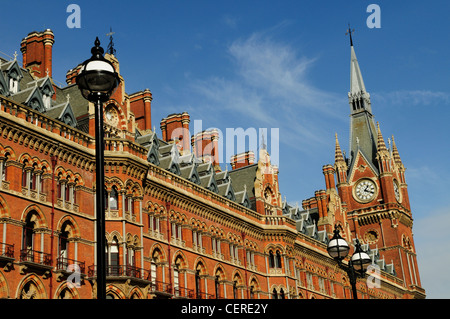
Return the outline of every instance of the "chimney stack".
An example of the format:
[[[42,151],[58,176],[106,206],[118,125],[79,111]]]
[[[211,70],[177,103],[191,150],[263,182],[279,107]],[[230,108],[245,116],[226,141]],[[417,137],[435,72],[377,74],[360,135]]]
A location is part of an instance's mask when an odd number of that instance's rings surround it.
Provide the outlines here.
[[[193,149],[193,151],[196,157],[203,160],[204,162],[208,161],[212,162],[216,172],[221,171],[219,163],[219,146],[218,142],[219,138],[219,133],[217,129],[212,129],[201,132],[196,134],[191,137],[191,142]]]
[[[135,121],[137,124],[139,129],[143,131],[152,131],[151,118],[151,109],[152,93],[148,88],[144,90],[130,95],[130,107],[135,116]]]
[[[33,77],[38,78],[42,78],[47,76],[52,77],[52,47],[54,43],[54,33],[49,29],[44,30],[46,31],[40,32],[34,31],[28,34],[21,42],[21,51],[23,55],[23,67],[29,70]]]
[[[189,129],[190,115],[186,112],[179,114],[171,114],[167,117],[162,119],[160,123],[160,127],[162,132],[162,137],[164,141],[169,142],[173,142],[177,144],[179,150],[182,155],[190,153],[189,136],[190,136]],[[143,98],[144,106],[146,102],[145,96]],[[146,97],[149,104],[149,98],[151,95]],[[151,106],[148,104],[149,108]]]
[[[234,155],[231,157],[230,162],[231,166],[233,170],[236,169],[250,165],[254,164],[255,156],[253,151],[248,151],[246,152]]]

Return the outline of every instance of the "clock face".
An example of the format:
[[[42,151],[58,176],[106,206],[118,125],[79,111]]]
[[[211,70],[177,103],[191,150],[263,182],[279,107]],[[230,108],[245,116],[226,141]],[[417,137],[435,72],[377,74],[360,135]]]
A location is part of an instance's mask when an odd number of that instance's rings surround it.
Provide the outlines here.
[[[396,200],[400,202],[401,200],[400,192],[398,184],[394,179],[393,185],[394,187],[394,191]]]
[[[114,107],[108,106],[105,110],[105,118],[107,123],[111,125],[115,126],[118,124],[119,120],[117,111]]]
[[[356,184],[355,191],[355,195],[358,200],[365,202],[371,201],[375,197],[376,191],[376,187],[375,183],[371,180],[367,179],[363,179]]]

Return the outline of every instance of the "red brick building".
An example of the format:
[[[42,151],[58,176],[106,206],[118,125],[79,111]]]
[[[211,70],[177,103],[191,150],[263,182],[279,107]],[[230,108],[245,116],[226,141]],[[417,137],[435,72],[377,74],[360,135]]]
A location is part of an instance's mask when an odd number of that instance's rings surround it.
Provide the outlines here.
[[[394,139],[387,147],[379,127],[374,124],[369,95],[366,91],[352,44],[351,49],[351,87],[349,95],[351,114],[351,150],[348,158],[342,151],[336,136],[335,164],[323,166],[325,189],[317,191],[299,207],[289,205],[279,192],[278,168],[271,164],[270,155],[263,146],[256,155],[252,150],[232,157],[231,171],[221,170],[217,145],[219,137],[215,129],[188,136],[190,117],[186,112],[170,115],[160,122],[162,137],[156,134],[151,118],[152,93],[148,89],[131,94],[124,92],[125,79],[121,76],[119,87],[104,106],[105,147],[106,215],[107,296],[111,298],[281,298],[352,298],[348,275],[328,256],[326,248],[335,224],[350,244],[358,237],[379,273],[357,280],[358,298],[425,298],[425,291],[421,286],[412,231],[412,216],[403,166]],[[16,59],[0,61],[0,298],[96,298],[96,236],[94,112],[93,105],[83,99],[75,83],[79,66],[67,72],[67,86],[60,88],[52,80],[52,60],[53,32],[48,29],[42,32],[32,32],[22,40],[23,66]],[[112,62],[119,73],[119,61],[107,52],[104,56]],[[375,288],[369,284],[371,277],[379,282]]]

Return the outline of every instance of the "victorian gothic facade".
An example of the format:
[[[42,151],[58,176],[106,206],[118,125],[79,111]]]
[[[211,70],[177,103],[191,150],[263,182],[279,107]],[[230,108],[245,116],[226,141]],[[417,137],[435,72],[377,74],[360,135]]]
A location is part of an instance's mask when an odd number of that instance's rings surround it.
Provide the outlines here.
[[[232,157],[231,170],[223,170],[218,161],[218,134],[214,129],[189,136],[189,113],[171,114],[160,122],[161,136],[152,128],[151,111],[152,94],[148,89],[131,94],[124,92],[124,78],[120,77],[120,85],[105,105],[105,172],[106,208],[107,264],[107,296],[111,298],[262,298],[351,298],[351,288],[347,274],[328,256],[326,247],[336,225],[350,245],[358,237],[371,258],[376,271],[357,281],[358,298],[425,298],[425,292],[421,286],[412,232],[412,216],[403,166],[394,139],[387,148],[379,125],[374,124],[369,95],[365,88],[352,43],[351,48],[351,86],[349,94],[351,117],[351,142],[348,157],[342,152],[336,135],[335,164],[322,166],[326,188],[317,191],[300,206],[290,206],[280,193],[277,167],[271,164],[270,155],[263,146],[256,155],[252,150]],[[96,298],[96,246],[95,237],[96,209],[94,114],[93,106],[83,99],[75,83],[80,65],[66,73],[66,87],[56,86],[52,78],[52,49],[55,34],[49,29],[42,32],[31,32],[21,41],[22,65],[15,59],[0,59],[0,298]],[[119,74],[119,62],[113,54],[106,53],[105,57],[112,62]]]

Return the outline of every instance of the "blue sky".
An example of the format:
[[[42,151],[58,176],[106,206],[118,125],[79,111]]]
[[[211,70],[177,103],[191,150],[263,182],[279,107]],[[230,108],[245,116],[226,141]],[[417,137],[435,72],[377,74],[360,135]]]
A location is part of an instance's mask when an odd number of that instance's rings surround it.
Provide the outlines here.
[[[281,193],[292,205],[314,195],[314,191],[325,187],[321,166],[334,163],[334,133],[338,134],[342,149],[348,149],[349,129],[349,108],[348,103],[350,56],[349,38],[345,35],[348,22],[355,31],[353,41],[367,90],[371,95],[372,109],[385,139],[393,135],[404,164],[414,219],[414,234],[422,283],[430,298],[450,298],[449,254],[446,243],[450,242],[449,164],[450,74],[449,19],[450,2],[446,1],[264,1],[74,1],[47,1],[45,6],[37,5],[35,1],[2,1],[2,12],[8,12],[0,21],[2,30],[1,53],[11,56],[20,50],[20,41],[30,32],[51,28],[56,36],[53,51],[53,75],[55,80],[65,84],[65,72],[88,58],[94,40],[97,35],[106,49],[108,41],[106,34],[112,26],[121,73],[126,81],[126,92],[131,93],[148,88],[153,92],[152,123],[159,131],[159,121],[170,113],[188,111],[191,117],[191,129],[194,120],[202,120],[203,129],[216,127],[225,132],[226,128],[279,128],[279,176]],[[67,6],[72,3],[78,4],[81,10],[81,28],[67,28]],[[370,3],[378,4],[381,10],[381,28],[368,28],[366,21],[370,14],[366,10]]]

